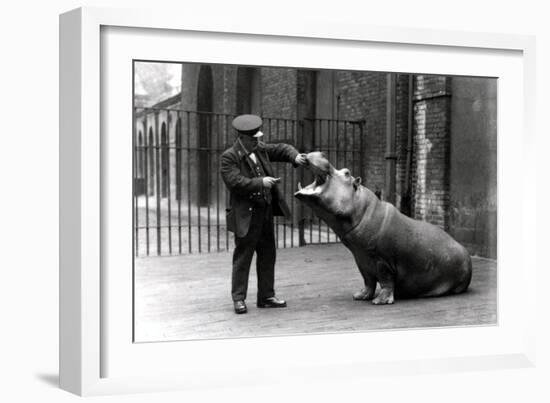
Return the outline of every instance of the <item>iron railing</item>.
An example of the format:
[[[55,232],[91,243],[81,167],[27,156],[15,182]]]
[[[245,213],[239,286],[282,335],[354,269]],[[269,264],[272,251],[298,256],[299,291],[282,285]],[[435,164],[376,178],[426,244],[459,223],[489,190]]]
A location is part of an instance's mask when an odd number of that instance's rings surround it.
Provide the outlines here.
[[[133,196],[134,220],[134,248],[136,256],[164,255],[212,252],[230,250],[233,246],[232,234],[227,231],[225,220],[225,209],[228,205],[228,193],[219,173],[220,159],[222,152],[232,145],[235,138],[231,123],[235,115],[180,110],[167,108],[134,108],[134,192]],[[349,167],[357,176],[364,171],[363,122],[326,119],[307,119],[301,120],[263,117],[264,140],[268,142],[283,142],[294,145],[302,152],[316,150],[323,151],[336,167]],[[275,235],[277,248],[301,246],[306,244],[337,242],[337,237],[326,224],[314,216],[309,209],[293,197],[299,180],[304,184],[312,181],[310,173],[302,168],[294,169],[291,164],[274,163],[275,175],[281,178],[279,186],[291,210],[292,219],[287,221],[281,217],[275,217]]]

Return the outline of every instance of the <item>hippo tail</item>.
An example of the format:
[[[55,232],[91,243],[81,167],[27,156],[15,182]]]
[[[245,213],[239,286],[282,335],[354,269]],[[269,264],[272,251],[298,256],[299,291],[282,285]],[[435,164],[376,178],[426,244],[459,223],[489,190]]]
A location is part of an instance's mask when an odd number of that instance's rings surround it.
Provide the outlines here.
[[[456,287],[450,292],[457,294],[465,292],[468,288],[470,284],[472,275],[472,263],[471,258],[466,251],[466,258],[463,263],[461,268],[463,276]]]

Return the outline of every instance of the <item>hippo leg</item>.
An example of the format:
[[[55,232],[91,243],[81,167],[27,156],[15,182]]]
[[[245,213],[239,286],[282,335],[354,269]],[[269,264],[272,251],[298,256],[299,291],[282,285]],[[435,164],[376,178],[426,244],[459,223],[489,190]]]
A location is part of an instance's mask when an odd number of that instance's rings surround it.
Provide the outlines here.
[[[360,300],[364,301],[367,300],[371,300],[374,298],[376,287],[376,278],[369,274],[363,269],[360,268],[360,271],[363,277],[364,281],[365,287],[359,291],[353,294],[353,300]]]
[[[394,277],[392,273],[391,269],[386,263],[382,262],[377,262],[377,273],[378,281],[381,287],[381,290],[377,297],[372,300],[372,303],[377,305],[386,304],[394,304]]]

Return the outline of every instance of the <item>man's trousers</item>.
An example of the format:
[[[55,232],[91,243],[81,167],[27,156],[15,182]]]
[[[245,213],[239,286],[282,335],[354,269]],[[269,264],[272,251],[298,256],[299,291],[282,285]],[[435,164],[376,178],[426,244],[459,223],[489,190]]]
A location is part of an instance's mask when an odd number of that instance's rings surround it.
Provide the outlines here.
[[[274,232],[273,213],[271,204],[261,207],[254,207],[248,232],[243,238],[235,237],[235,247],[233,255],[232,268],[232,301],[245,300],[247,295],[249,273],[254,251],[257,255],[256,264],[258,283],[258,299],[270,298],[274,296],[274,270],[276,255]]]

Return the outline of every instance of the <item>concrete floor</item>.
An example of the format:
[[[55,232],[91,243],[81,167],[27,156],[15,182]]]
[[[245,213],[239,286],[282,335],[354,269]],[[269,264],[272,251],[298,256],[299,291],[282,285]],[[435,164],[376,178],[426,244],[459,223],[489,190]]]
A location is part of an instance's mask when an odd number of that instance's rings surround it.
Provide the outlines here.
[[[471,286],[465,294],[444,297],[403,300],[397,300],[394,305],[374,306],[370,302],[354,301],[350,295],[362,287],[362,280],[349,251],[340,243],[278,250],[276,273],[276,291],[278,296],[287,300],[287,309],[257,309],[255,305],[256,295],[255,262],[250,273],[248,303],[249,313],[242,315],[234,315],[230,294],[231,254],[227,252],[183,256],[135,258],[135,342],[141,342],[282,335],[308,333],[427,327],[485,325],[495,324],[497,319],[497,261],[480,258],[473,258],[474,267]]]

